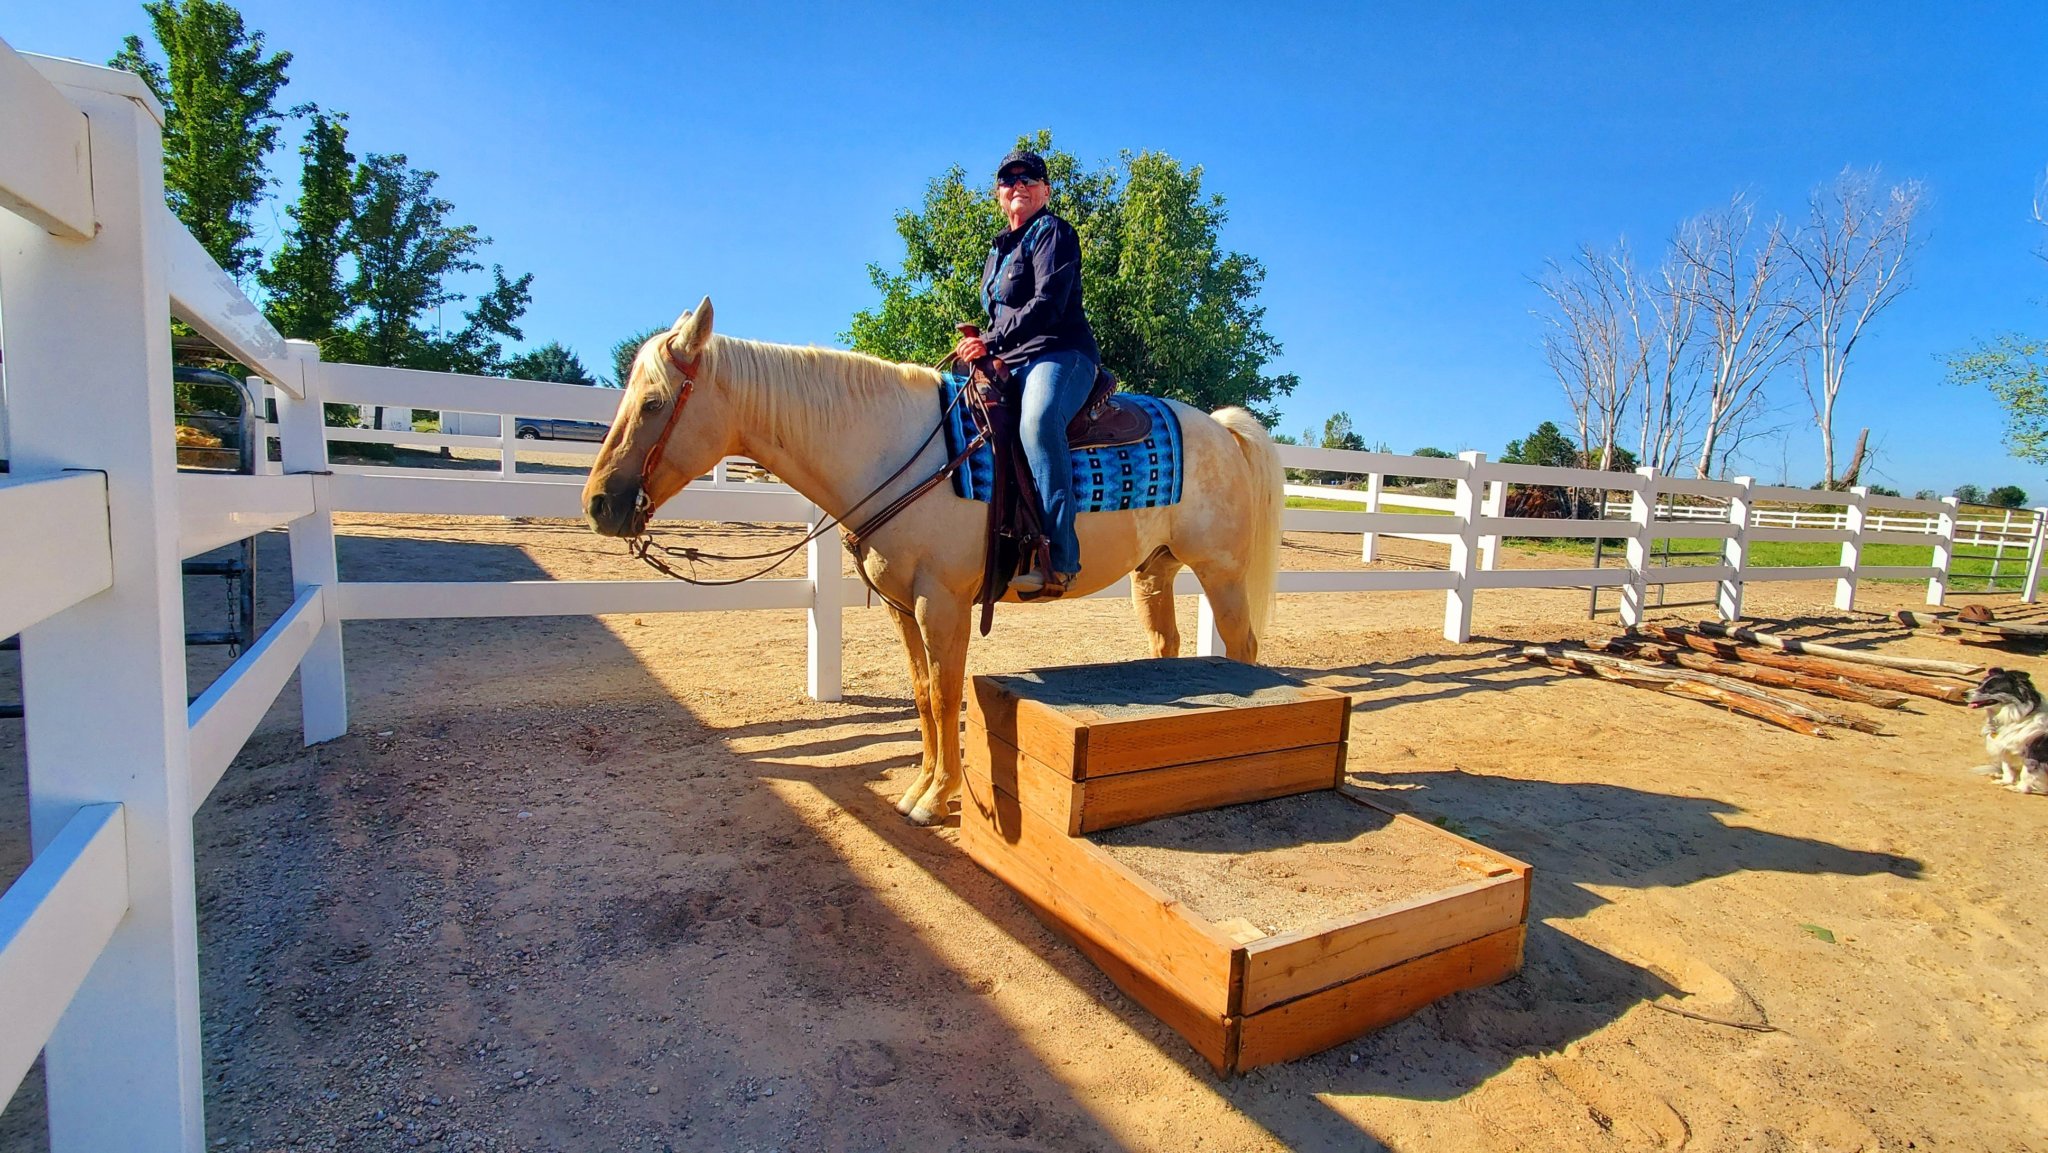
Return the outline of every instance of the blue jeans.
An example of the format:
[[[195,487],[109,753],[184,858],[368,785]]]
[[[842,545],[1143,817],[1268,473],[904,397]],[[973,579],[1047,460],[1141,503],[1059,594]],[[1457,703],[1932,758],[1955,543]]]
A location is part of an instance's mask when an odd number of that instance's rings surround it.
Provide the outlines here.
[[[1063,574],[1080,570],[1067,426],[1087,400],[1096,376],[1096,365],[1085,353],[1070,350],[1043,354],[1012,371],[1021,379],[1020,430],[1022,444],[1039,499],[1053,569]]]

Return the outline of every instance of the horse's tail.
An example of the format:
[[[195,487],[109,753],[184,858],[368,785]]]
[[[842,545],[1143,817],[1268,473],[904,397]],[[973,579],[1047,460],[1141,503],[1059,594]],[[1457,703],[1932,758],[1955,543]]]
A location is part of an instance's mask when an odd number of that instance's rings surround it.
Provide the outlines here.
[[[1264,641],[1275,601],[1281,542],[1281,518],[1285,506],[1284,475],[1277,448],[1262,422],[1248,410],[1233,406],[1217,410],[1210,415],[1236,438],[1249,468],[1253,513],[1251,529],[1251,552],[1245,578],[1254,636]]]

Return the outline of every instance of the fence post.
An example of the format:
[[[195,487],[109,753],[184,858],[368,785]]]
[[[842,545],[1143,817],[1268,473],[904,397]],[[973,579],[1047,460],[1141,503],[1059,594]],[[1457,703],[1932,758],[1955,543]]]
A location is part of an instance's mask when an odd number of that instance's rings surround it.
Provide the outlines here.
[[[1744,573],[1747,563],[1747,540],[1754,499],[1755,478],[1747,476],[1737,476],[1731,481],[1740,489],[1729,500],[1728,520],[1731,526],[1731,535],[1724,541],[1723,564],[1734,571],[1718,582],[1717,610],[1724,621],[1735,621],[1741,618],[1744,586]]]
[[[11,465],[15,477],[84,468],[105,474],[113,586],[23,632],[21,646],[31,842],[39,853],[85,805],[112,802],[124,807],[128,909],[44,1048],[50,1148],[57,1153],[126,1149],[201,1150],[205,1140],[183,603],[180,566],[165,224],[160,111],[134,76],[58,61],[32,61],[86,116],[96,235],[87,241],[58,239],[14,213],[0,212],[0,314],[4,314]]]
[[[1942,501],[1946,508],[1938,515],[1934,548],[1933,567],[1938,571],[1929,581],[1926,604],[1939,606],[1944,604],[1952,565],[1959,507],[1959,501],[1953,496]],[[2029,572],[2033,571],[2034,563],[2030,555]]]
[[[502,479],[512,480],[517,478],[516,433],[516,415],[509,413],[499,414],[500,426],[500,465],[499,474]]]
[[[1862,540],[1866,517],[1866,505],[1869,489],[1864,486],[1855,486],[1847,491],[1845,503],[1845,526],[1848,536],[1842,546],[1840,564],[1849,571],[1838,579],[1835,602],[1836,609],[1846,611],[1854,608],[1858,571],[1861,562]]]
[[[2036,604],[2042,565],[2044,542],[2048,542],[2048,507],[2037,507],[2033,510],[2035,519],[2030,542],[2027,569],[2022,591],[2022,603]]]
[[[1507,484],[1503,482],[1488,482],[1484,487],[1484,496],[1481,503],[1482,516],[1499,518],[1503,513]],[[1479,537],[1478,566],[1479,571],[1493,571],[1496,566],[1497,553],[1502,539],[1496,533]]]
[[[1366,511],[1371,514],[1380,512],[1384,478],[1383,474],[1375,472],[1369,475],[1366,492]],[[1362,563],[1371,563],[1375,560],[1376,550],[1376,534],[1369,531],[1364,534],[1361,559]]]
[[[1645,613],[1656,494],[1656,471],[1653,466],[1636,469],[1636,482],[1631,493],[1630,520],[1632,531],[1626,543],[1628,581],[1621,588],[1619,619],[1622,627],[1631,628],[1641,625]]]
[[[305,341],[287,341],[287,347],[301,369],[303,399],[279,396],[279,428],[283,469],[286,473],[311,475],[316,511],[292,523],[288,529],[295,596],[314,586],[324,586],[329,592],[324,623],[299,667],[303,739],[308,746],[344,735],[348,726],[346,679],[339,603],[331,594],[338,591],[338,563],[327,479],[329,474],[323,398],[325,394],[317,344]]]
[[[833,702],[842,699],[843,681],[843,606],[841,529],[835,524],[812,539],[806,547],[807,572],[812,588],[812,602],[807,613],[807,691],[816,701]],[[813,505],[809,524],[814,531],[826,514]]]
[[[1478,552],[1485,481],[1481,474],[1481,467],[1487,458],[1483,452],[1467,451],[1457,455],[1467,466],[1465,473],[1457,479],[1454,512],[1460,519],[1459,533],[1450,540],[1449,570],[1453,583],[1447,591],[1443,634],[1447,640],[1462,644],[1470,640],[1473,610],[1475,561]]]

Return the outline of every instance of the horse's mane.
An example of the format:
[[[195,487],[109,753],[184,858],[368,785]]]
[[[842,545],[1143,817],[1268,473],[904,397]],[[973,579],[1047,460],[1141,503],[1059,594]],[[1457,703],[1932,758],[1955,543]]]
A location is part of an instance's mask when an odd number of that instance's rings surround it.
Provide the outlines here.
[[[729,384],[736,397],[744,397],[760,427],[784,427],[797,422],[826,432],[844,426],[836,417],[850,407],[897,406],[909,397],[928,403],[938,380],[937,370],[919,365],[891,362],[868,354],[828,348],[783,345],[714,335],[704,351],[706,374]]]

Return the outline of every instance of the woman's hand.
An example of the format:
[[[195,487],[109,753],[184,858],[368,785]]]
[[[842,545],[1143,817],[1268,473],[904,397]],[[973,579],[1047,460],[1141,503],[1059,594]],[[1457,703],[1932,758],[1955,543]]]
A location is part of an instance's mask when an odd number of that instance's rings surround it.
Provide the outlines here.
[[[957,343],[954,350],[954,358],[964,364],[970,364],[987,358],[990,354],[982,337],[963,335]]]

